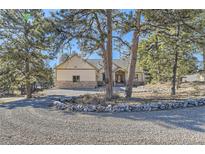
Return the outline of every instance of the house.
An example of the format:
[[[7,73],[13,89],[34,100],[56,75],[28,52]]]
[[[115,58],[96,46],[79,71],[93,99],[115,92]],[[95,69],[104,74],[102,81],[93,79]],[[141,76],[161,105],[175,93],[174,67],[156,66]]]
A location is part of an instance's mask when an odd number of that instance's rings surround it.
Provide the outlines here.
[[[182,77],[182,82],[204,82],[205,80],[205,73],[202,71],[199,72],[194,74],[188,75],[184,75],[186,76]]]
[[[56,65],[55,72],[55,86],[58,88],[94,88],[104,84],[105,80],[105,76],[104,72],[103,61],[100,59],[88,59],[86,60],[82,58],[79,55],[75,54],[66,59],[66,60],[57,66]],[[128,77],[128,73],[127,69],[128,69],[129,62],[128,60],[118,59],[114,59],[112,68],[113,72],[113,84],[117,86],[118,85],[125,85]],[[136,73],[135,80],[135,84],[144,84],[145,80],[144,71],[143,73],[142,69],[136,69],[138,70]]]

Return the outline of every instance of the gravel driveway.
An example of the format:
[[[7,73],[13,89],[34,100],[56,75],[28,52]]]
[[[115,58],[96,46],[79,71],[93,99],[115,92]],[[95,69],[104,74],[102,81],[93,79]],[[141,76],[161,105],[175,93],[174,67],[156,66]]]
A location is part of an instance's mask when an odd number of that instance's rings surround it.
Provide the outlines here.
[[[7,104],[0,105],[0,144],[205,144],[205,107],[192,108],[175,110],[150,112],[130,113],[66,113],[62,111],[57,111],[48,107],[49,98],[42,98],[38,99],[18,101]]]

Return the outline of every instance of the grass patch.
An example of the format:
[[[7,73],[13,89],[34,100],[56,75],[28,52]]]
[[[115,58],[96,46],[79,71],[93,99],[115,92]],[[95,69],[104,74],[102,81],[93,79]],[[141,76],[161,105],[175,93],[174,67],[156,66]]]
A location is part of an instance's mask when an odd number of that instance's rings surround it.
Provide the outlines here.
[[[0,104],[2,104],[7,103],[5,101],[1,101],[0,99]]]
[[[3,104],[12,102],[24,99],[21,97],[12,97],[8,98],[2,98],[4,99],[0,98],[0,104]]]

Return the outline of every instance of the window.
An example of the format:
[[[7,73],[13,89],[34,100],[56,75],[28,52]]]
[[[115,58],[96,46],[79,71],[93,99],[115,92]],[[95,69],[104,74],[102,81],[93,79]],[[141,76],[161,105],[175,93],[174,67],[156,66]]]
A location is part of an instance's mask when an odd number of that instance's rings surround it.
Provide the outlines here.
[[[105,73],[102,73],[102,78],[104,82],[105,80]]]
[[[80,80],[80,76],[73,76],[73,82],[79,82]]]
[[[139,78],[139,75],[137,73],[135,78],[138,82]]]

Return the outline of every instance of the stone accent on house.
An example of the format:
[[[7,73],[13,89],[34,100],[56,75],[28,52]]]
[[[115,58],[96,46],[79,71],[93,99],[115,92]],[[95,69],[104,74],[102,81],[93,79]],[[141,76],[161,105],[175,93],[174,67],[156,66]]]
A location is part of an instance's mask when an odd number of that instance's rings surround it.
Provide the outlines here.
[[[145,82],[144,81],[140,81],[134,80],[133,83],[134,88],[135,87],[145,85]]]
[[[82,81],[78,82],[66,81],[56,81],[55,84],[56,87],[59,88],[96,88],[97,86],[97,82],[95,81]]]

